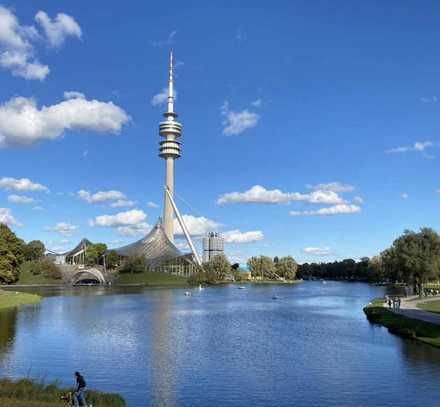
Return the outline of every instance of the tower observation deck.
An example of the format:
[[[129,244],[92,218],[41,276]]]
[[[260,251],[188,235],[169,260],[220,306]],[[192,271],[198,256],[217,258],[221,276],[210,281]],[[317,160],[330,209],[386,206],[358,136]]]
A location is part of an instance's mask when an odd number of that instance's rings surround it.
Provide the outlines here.
[[[159,156],[164,159],[166,163],[165,172],[165,185],[172,197],[174,190],[174,160],[180,158],[180,143],[177,139],[181,136],[182,130],[182,125],[176,120],[177,115],[174,111],[173,59],[172,51],[170,52],[169,61],[168,95],[167,100],[167,111],[163,114],[166,120],[159,124],[159,135],[164,138],[160,143],[159,152]],[[173,210],[171,202],[165,191],[164,194],[163,225],[166,235],[171,242],[174,242],[173,219]]]

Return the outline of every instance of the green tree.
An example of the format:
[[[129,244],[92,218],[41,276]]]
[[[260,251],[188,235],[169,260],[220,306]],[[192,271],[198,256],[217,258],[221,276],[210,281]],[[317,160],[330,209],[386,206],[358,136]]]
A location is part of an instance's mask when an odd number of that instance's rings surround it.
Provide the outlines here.
[[[107,249],[107,248],[106,244],[101,243],[98,243],[87,246],[85,254],[85,260],[87,265],[91,265],[91,266],[99,264],[102,264],[102,257],[105,253]]]
[[[15,256],[17,264],[21,264],[24,260],[25,244],[23,240],[18,238],[9,228],[9,227],[3,224],[0,224],[0,242],[4,242],[9,250]]]
[[[202,265],[209,278],[210,273],[214,277],[216,281],[220,281],[225,279],[226,275],[231,272],[231,264],[227,258],[224,254],[220,254],[215,256],[207,262]]]
[[[10,284],[16,282],[19,274],[17,258],[9,248],[5,241],[0,241],[0,283],[5,284]]]
[[[119,256],[116,251],[112,250],[106,254],[105,260],[106,262],[106,267],[109,269],[113,269],[117,267],[119,264]]]
[[[280,258],[277,262],[274,262],[275,266],[275,271],[277,275],[286,279],[290,280],[294,280],[298,269],[298,266],[295,260],[290,256]]]
[[[433,229],[427,228],[423,228],[417,233],[413,231],[406,230],[403,235],[394,241],[391,247],[382,253],[382,260],[386,273],[396,280],[402,280],[408,284],[411,284],[416,292],[422,295],[423,291],[423,285],[430,279],[440,276],[440,237]]]
[[[39,240],[33,240],[25,245],[24,248],[24,257],[26,261],[40,260],[44,255],[45,251],[45,247],[43,243]]]
[[[380,256],[373,256],[369,261],[369,268],[371,272],[374,281],[381,282],[385,281],[387,278],[384,267],[383,260],[382,256],[378,255]]]
[[[262,279],[267,278],[274,278],[275,267],[274,263],[271,257],[265,256],[255,256],[257,257],[252,257],[248,260],[247,264],[253,278],[254,277],[261,277]]]

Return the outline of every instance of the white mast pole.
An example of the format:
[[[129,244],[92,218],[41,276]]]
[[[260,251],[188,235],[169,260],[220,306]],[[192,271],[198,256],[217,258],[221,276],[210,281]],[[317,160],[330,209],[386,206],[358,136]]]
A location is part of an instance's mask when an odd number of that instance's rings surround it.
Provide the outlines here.
[[[171,203],[182,230],[189,245],[196,261],[197,265],[201,267],[202,265],[201,261],[196,251],[185,223],[179,211],[169,190],[167,186],[164,187],[164,188],[169,199]]]

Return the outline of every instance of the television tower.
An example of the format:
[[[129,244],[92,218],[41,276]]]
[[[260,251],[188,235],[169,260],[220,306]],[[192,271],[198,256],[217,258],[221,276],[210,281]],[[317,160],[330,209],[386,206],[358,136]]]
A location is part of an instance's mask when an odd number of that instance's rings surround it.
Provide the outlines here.
[[[169,55],[169,73],[168,86],[167,111],[163,114],[166,120],[159,124],[159,133],[164,139],[160,141],[159,156],[164,159],[166,163],[165,180],[164,203],[163,212],[163,224],[166,235],[171,242],[174,242],[173,219],[173,208],[172,203],[167,193],[167,188],[171,197],[173,196],[174,186],[174,160],[180,157],[180,143],[177,139],[181,136],[182,126],[176,119],[177,115],[174,111],[174,99],[173,76],[173,56],[171,51]]]

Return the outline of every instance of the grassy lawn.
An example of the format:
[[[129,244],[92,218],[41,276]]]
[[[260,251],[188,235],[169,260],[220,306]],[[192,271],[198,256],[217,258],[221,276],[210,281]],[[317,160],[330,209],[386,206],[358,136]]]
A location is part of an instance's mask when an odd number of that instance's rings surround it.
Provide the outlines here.
[[[424,303],[421,303],[417,304],[417,308],[419,308],[423,310],[435,313],[440,313],[440,300],[435,300],[437,301],[432,301]]]
[[[13,407],[59,407],[62,405],[59,401],[57,402],[47,402],[39,401],[19,400],[7,398],[0,398],[0,405],[2,406]]]
[[[28,263],[24,263],[20,268],[19,280],[15,284],[28,284],[32,285],[33,284],[37,285],[44,284],[62,284],[62,280],[53,279],[42,275],[33,275],[30,270]]]
[[[148,286],[186,286],[188,285],[186,277],[179,276],[173,275],[167,273],[151,272],[143,272],[141,273],[121,273],[116,281],[116,284],[140,284]]]
[[[60,401],[60,396],[68,391],[61,388],[55,383],[48,385],[27,379],[15,381],[7,379],[0,379],[0,406],[11,407],[52,407],[65,405],[65,403]],[[87,402],[95,407],[125,407],[125,402],[122,397],[116,394],[111,394],[94,391],[86,391]]]
[[[383,307],[384,299],[375,299],[366,307],[364,309],[365,314],[370,322],[382,325],[388,328],[389,332],[406,338],[415,339],[432,345],[440,348],[440,326],[423,321],[405,317],[394,313]]]
[[[26,304],[34,304],[38,303],[41,299],[41,297],[37,295],[25,293],[6,291],[0,290],[0,310],[3,309],[15,307]]]

